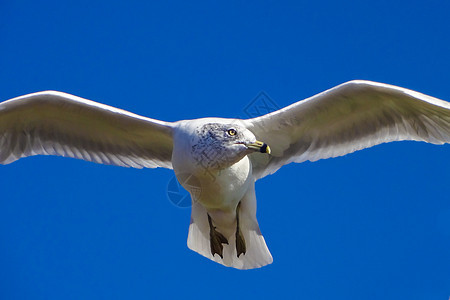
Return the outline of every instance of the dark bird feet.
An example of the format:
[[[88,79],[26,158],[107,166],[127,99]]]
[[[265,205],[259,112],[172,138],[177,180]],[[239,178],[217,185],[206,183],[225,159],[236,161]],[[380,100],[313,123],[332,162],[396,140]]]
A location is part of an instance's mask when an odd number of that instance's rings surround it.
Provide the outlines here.
[[[217,253],[223,260],[223,243],[228,245],[228,241],[223,234],[217,231],[215,226],[213,225],[212,220],[208,213],[208,220],[210,228],[210,241],[211,253],[213,256]],[[241,254],[245,255],[246,251],[246,243],[244,238],[240,229],[239,214],[240,202],[236,209],[236,234],[235,232],[237,257],[239,258]]]
[[[239,220],[239,213],[240,203],[239,203],[236,209],[236,223],[237,223],[235,236],[236,238],[236,245],[237,257],[239,258],[240,255],[243,254],[245,255],[246,251],[246,245],[245,240],[240,229]]]
[[[228,241],[220,232],[216,231],[216,227],[213,226],[211,218],[208,213],[208,220],[210,228],[210,242],[211,252],[213,256],[217,253],[223,260],[223,245],[221,244],[228,244]]]
[[[237,257],[238,257],[242,254],[244,254],[245,256],[246,250],[246,244],[241,232],[240,232],[239,228],[235,235],[236,237],[236,245]]]

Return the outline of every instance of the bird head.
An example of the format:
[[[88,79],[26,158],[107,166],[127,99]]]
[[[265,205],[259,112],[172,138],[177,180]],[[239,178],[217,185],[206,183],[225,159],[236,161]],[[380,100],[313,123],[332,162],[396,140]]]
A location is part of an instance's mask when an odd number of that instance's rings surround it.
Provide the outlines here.
[[[191,142],[193,155],[195,160],[204,165],[205,168],[218,169],[223,169],[236,163],[248,154],[258,152],[270,154],[270,147],[266,144],[257,140],[254,134],[246,128],[237,124],[208,123],[198,126],[195,131],[195,134]]]

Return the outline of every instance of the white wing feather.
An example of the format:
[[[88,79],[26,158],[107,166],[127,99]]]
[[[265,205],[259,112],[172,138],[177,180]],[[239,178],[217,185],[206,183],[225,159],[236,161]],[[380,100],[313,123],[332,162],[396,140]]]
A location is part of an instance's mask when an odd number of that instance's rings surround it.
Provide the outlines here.
[[[394,141],[408,140],[423,141],[435,144],[450,143],[450,103],[410,90],[390,85],[367,81],[350,81],[305,100],[293,104],[285,108],[257,118],[246,120],[248,129],[252,131],[258,139],[264,141],[271,147],[272,156],[268,157],[257,153],[250,156],[253,164],[253,172],[257,179],[273,173],[283,165],[293,162],[314,161],[343,155],[379,144]]]
[[[171,123],[160,121],[139,116],[122,110],[64,93],[52,91],[45,91],[19,97],[0,103],[0,164],[7,164],[23,157],[35,155],[56,155],[81,159],[98,163],[104,164],[138,168],[152,168],[159,167],[172,168],[171,161],[173,144],[172,139],[172,127]]]

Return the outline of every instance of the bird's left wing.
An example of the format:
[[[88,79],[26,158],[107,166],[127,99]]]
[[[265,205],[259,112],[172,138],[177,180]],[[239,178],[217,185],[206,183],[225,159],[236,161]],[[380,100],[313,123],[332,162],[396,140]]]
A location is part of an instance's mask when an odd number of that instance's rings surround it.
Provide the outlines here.
[[[350,81],[312,97],[266,115],[252,119],[246,120],[247,128],[255,134],[256,138],[265,142],[271,147],[272,155],[251,154],[254,175],[257,179],[273,173],[283,165],[293,162],[314,161],[327,158],[340,156],[385,142],[405,140],[423,141],[436,144],[450,143],[450,103],[410,90],[390,85],[367,81]]]
[[[8,164],[20,158],[35,155],[56,155],[81,159],[98,163],[129,167],[141,168],[145,167],[152,168],[159,167],[172,168],[171,160],[173,144],[172,139],[172,123],[160,121],[143,117],[112,107],[61,92],[45,91],[19,97],[0,103],[0,164]]]

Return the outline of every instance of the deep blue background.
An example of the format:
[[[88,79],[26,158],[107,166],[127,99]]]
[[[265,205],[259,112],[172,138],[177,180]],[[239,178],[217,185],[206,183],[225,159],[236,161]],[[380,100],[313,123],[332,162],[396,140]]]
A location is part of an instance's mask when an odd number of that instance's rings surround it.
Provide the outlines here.
[[[262,231],[274,257],[274,264],[257,270],[239,271],[216,264],[187,249],[186,241],[191,209],[175,207],[167,198],[167,186],[174,172],[161,169],[138,170],[99,165],[71,159],[44,157],[28,158],[0,168],[0,299],[135,299],[164,298],[227,299],[231,298],[376,299],[447,299],[450,295],[450,147],[409,142],[382,145],[340,158],[288,166],[257,183],[258,217]],[[244,116],[243,110],[262,89],[281,107],[352,79],[366,79],[403,86],[450,101],[450,4],[446,1],[245,1],[228,1],[222,5],[209,2],[171,1],[156,3],[145,1],[15,1],[0,1],[0,100],[46,89],[59,90],[166,121],[210,116],[231,117]]]

